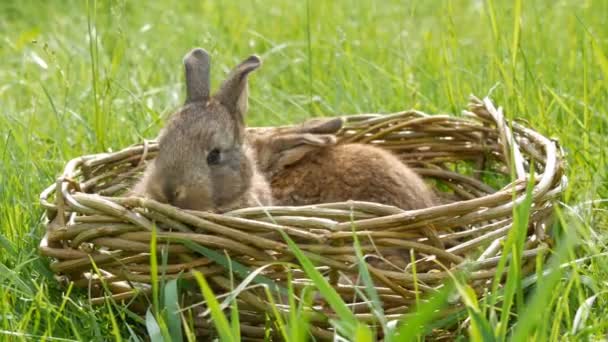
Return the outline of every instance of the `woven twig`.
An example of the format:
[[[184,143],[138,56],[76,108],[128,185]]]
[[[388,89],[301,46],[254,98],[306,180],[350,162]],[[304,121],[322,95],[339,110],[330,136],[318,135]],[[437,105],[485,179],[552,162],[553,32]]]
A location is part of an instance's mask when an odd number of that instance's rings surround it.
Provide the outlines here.
[[[358,271],[353,242],[357,235],[387,314],[398,316],[408,311],[415,301],[414,280],[421,291],[433,292],[455,271],[467,269],[473,287],[480,295],[494,275],[501,253],[500,243],[511,230],[513,207],[524,200],[530,165],[534,164],[535,180],[527,241],[523,255],[524,273],[534,272],[535,256],[545,254],[550,243],[546,230],[553,213],[552,207],[566,185],[561,152],[553,141],[522,125],[506,121],[501,108],[496,108],[489,99],[472,98],[463,118],[444,115],[431,116],[415,110],[386,115],[368,114],[345,116],[345,127],[339,135],[339,143],[359,142],[378,145],[393,151],[425,178],[445,190],[446,204],[424,209],[406,211],[383,204],[351,201],[298,207],[259,207],[236,210],[223,215],[183,210],[148,199],[122,196],[158,151],[156,142],[148,141],[117,152],[84,156],[69,161],[58,180],[41,193],[41,204],[46,210],[47,232],[40,245],[40,253],[53,259],[52,270],[75,284],[100,289],[102,280],[114,294],[102,293],[92,301],[97,304],[110,294],[116,300],[127,300],[150,287],[149,245],[154,227],[158,227],[158,252],[168,253],[167,262],[160,270],[166,278],[192,278],[190,270],[203,271],[218,294],[231,292],[228,270],[186,247],[184,241],[227,253],[231,259],[252,269],[271,263],[286,262],[298,265],[297,260],[280,233],[289,235],[323,272],[330,275],[338,293],[351,305],[357,317],[364,321],[375,321],[369,306],[357,294],[356,287],[336,278],[356,280]],[[268,310],[268,302],[263,292],[248,289],[239,295],[243,336],[254,338],[263,336],[264,323],[255,312]],[[326,320],[334,314],[323,308],[324,314],[315,319],[313,333],[320,337],[332,336]],[[285,268],[269,267],[264,275],[285,286]],[[297,290],[310,283],[305,274],[296,269],[293,274],[293,283]],[[510,184],[485,184],[483,174],[492,179],[511,179],[511,169],[515,176]],[[212,327],[203,321],[199,333],[211,333]],[[93,261],[103,273],[95,274],[91,271]],[[429,231],[437,231],[436,236],[429,240]],[[414,251],[415,260],[409,260],[410,250]],[[400,257],[401,265],[390,257]],[[411,274],[415,261],[417,274]]]

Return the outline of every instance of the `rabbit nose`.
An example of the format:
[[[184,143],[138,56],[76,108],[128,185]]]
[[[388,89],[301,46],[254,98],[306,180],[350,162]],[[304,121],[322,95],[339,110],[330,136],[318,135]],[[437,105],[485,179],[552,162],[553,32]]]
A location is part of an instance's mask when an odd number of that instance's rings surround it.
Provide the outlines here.
[[[163,191],[168,203],[174,205],[178,203],[184,199],[185,197],[186,190],[184,186],[177,186],[175,187],[170,184],[166,184],[163,189]]]

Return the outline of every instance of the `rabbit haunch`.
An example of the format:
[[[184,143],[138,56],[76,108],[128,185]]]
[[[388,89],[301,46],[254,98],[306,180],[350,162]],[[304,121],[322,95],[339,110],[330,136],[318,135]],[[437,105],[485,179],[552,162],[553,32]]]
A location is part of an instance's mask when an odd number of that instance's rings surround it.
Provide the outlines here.
[[[261,62],[257,56],[249,57],[235,68],[214,95],[210,97],[210,80],[209,75],[210,63],[208,54],[203,49],[193,49],[184,59],[187,94],[184,106],[171,116],[170,120],[160,133],[158,155],[148,166],[141,180],[133,189],[134,194],[145,196],[186,209],[203,210],[222,212],[239,208],[271,203],[271,193],[267,181],[258,171],[254,152],[248,144],[245,138],[244,116],[247,110],[247,75],[260,66]]]
[[[395,154],[376,146],[356,143],[336,144],[335,134],[342,128],[342,119],[316,119],[292,128],[283,128],[262,133],[250,139],[258,152],[260,169],[270,181],[273,197],[276,204],[283,205],[304,205],[352,200],[368,201],[391,205],[407,210],[425,208],[438,204],[435,195],[422,178],[408,167]]]

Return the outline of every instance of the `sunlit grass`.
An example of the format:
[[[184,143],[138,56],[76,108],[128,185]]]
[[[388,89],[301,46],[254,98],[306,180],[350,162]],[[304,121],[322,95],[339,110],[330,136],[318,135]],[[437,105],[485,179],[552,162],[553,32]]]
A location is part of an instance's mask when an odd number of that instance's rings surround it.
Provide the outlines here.
[[[463,338],[478,339],[552,340],[597,339],[607,334],[608,264],[605,256],[608,216],[608,1],[533,1],[457,0],[433,1],[236,1],[174,2],[80,1],[48,2],[28,1],[0,1],[0,338],[7,340],[105,340],[120,336],[126,340],[149,334],[156,323],[159,338],[177,336],[177,331],[192,336],[188,326],[177,327],[183,313],[173,306],[180,282],[160,282],[152,289],[150,315],[138,323],[116,303],[97,306],[89,304],[87,290],[60,285],[51,273],[47,259],[39,259],[36,249],[44,228],[40,222],[39,192],[54,180],[67,160],[83,154],[117,149],[156,135],[168,114],[183,101],[181,57],[193,46],[203,46],[212,54],[212,76],[215,87],[232,65],[253,52],[264,58],[264,67],[251,78],[250,125],[286,124],[314,116],[369,112],[390,112],[413,107],[431,113],[456,113],[465,107],[470,92],[482,97],[492,89],[492,96],[509,117],[524,121],[545,135],[557,138],[567,155],[568,184],[555,224],[557,246],[549,270],[532,278],[520,279],[516,263],[503,265],[507,281],[504,291],[478,302],[469,297],[466,285],[456,276],[453,286],[465,304],[463,320],[454,316],[428,322],[428,312],[441,301],[420,297],[419,315],[393,328],[383,327],[384,332],[398,340],[400,327],[426,324],[409,331],[413,336],[429,332],[430,327],[456,321]],[[335,324],[346,338],[377,333],[359,325],[318,277],[316,285],[341,315]],[[278,328],[298,342],[309,336],[296,322],[307,322],[308,312],[301,303],[288,303],[293,312],[284,317]],[[520,240],[516,229],[503,250],[518,257]],[[227,303],[225,331],[235,333],[235,314]],[[361,269],[361,284],[369,288],[361,294],[374,299],[365,269]],[[235,288],[247,275],[235,270]],[[525,223],[528,211],[524,207],[515,213]],[[248,281],[265,284],[263,279],[253,277]],[[159,261],[162,266],[163,254],[150,257]],[[312,288],[301,297],[312,298]],[[239,267],[227,261],[226,267]]]

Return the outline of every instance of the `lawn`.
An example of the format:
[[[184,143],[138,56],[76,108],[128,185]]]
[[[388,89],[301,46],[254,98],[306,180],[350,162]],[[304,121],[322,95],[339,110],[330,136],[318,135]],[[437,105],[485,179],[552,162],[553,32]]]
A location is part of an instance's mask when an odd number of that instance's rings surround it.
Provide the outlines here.
[[[557,213],[567,244],[559,253],[560,273],[551,273],[557,280],[544,297],[532,292],[523,305],[515,307],[506,329],[487,307],[481,320],[498,339],[581,340],[605,338],[608,327],[608,146],[608,0],[542,0],[522,1],[476,0],[378,1],[235,1],[20,1],[0,1],[0,234],[0,337],[4,340],[108,340],[144,336],[146,329],[136,325],[128,327],[110,306],[90,306],[85,291],[60,288],[50,272],[49,260],[38,257],[37,246],[44,230],[37,195],[54,180],[67,160],[85,154],[114,150],[155,136],[170,112],[183,102],[182,56],[194,46],[205,47],[212,56],[212,83],[216,87],[233,65],[254,52],[263,58],[264,66],[251,77],[249,125],[287,124],[313,117],[350,113],[389,112],[414,108],[430,113],[461,113],[471,93],[481,97],[489,95],[504,108],[508,117],[524,121],[543,134],[557,139],[567,154],[568,185]],[[461,338],[478,340],[483,338],[463,329]]]

